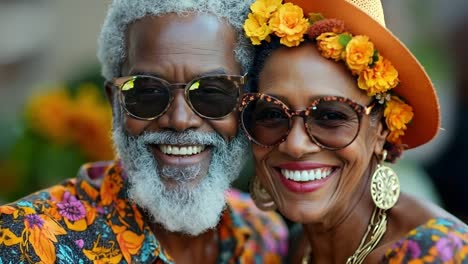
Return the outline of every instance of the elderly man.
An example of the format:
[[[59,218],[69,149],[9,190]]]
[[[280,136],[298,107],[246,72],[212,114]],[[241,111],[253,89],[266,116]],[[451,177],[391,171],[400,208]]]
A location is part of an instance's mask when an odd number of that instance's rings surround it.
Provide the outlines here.
[[[242,167],[248,148],[246,139],[238,131],[235,109],[245,80],[244,74],[249,66],[249,48],[244,42],[241,26],[250,5],[248,0],[163,1],[147,0],[115,0],[110,8],[100,36],[98,56],[101,61],[106,82],[106,90],[113,108],[113,137],[120,161],[108,163],[96,163],[84,165],[78,177],[27,197],[13,204],[0,207],[0,263],[238,263],[278,263],[285,252],[286,229],[276,214],[259,212],[245,194],[228,189]]]

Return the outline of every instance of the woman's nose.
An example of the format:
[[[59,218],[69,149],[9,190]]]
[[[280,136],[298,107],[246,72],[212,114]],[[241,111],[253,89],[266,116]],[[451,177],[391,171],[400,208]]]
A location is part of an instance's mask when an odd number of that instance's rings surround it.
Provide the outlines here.
[[[313,153],[320,151],[322,149],[312,141],[305,127],[303,119],[295,117],[292,122],[292,126],[290,131],[285,141],[279,145],[279,151],[285,153],[294,158],[300,158],[306,154]]]

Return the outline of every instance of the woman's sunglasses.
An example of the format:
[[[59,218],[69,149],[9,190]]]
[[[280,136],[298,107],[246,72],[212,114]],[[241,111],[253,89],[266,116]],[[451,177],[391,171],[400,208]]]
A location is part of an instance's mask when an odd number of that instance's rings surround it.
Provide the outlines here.
[[[242,128],[250,140],[256,144],[265,147],[272,147],[285,141],[292,127],[292,118],[296,116],[303,118],[306,131],[313,142],[322,148],[332,150],[338,150],[347,146],[353,142],[359,133],[361,121],[363,114],[369,115],[375,103],[365,107],[347,98],[332,96],[322,97],[314,100],[308,108],[304,110],[292,110],[284,103],[278,99],[272,96],[260,93],[252,93],[244,95],[240,108],[241,112],[241,124]]]
[[[152,120],[161,116],[168,110],[174,98],[172,87],[184,89],[185,99],[188,104],[193,111],[202,118],[211,119],[222,119],[231,113],[238,105],[241,89],[245,82],[245,76],[235,75],[215,75],[205,76],[194,79],[188,83],[170,83],[163,79],[152,76],[142,75],[123,77],[114,79],[113,84],[119,89],[119,99],[122,106],[129,115],[135,118],[143,120]]]

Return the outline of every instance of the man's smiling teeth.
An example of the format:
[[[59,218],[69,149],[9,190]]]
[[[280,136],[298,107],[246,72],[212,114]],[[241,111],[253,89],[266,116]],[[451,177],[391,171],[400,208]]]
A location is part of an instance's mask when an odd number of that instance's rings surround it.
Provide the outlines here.
[[[188,145],[184,146],[166,145],[159,145],[160,150],[165,154],[170,155],[193,155],[201,153],[205,148],[205,146],[201,145]]]
[[[300,182],[316,180],[322,179],[326,177],[331,174],[332,170],[331,168],[318,168],[320,169],[306,170],[293,170],[281,169],[281,172],[287,179]]]

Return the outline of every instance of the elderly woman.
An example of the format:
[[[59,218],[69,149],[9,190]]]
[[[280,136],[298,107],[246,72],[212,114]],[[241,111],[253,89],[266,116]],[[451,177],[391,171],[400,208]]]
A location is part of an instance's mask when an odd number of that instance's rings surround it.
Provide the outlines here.
[[[326,0],[295,0],[290,3],[283,3],[279,0],[257,0],[251,7],[251,12],[243,27],[253,44],[258,45],[250,93],[244,96],[241,106],[241,126],[252,142],[257,175],[252,179],[251,192],[258,206],[264,210],[277,208],[288,219],[302,224],[307,243],[304,249],[290,248],[300,259],[291,262],[314,263],[421,263],[468,263],[468,226],[440,208],[400,193],[398,176],[381,161],[395,161],[404,149],[414,148],[431,140],[439,129],[439,112],[437,99],[432,85],[422,67],[404,45],[385,28],[381,3],[377,0]]]

